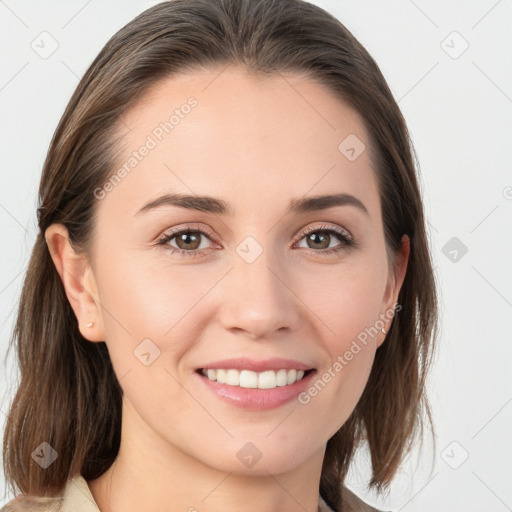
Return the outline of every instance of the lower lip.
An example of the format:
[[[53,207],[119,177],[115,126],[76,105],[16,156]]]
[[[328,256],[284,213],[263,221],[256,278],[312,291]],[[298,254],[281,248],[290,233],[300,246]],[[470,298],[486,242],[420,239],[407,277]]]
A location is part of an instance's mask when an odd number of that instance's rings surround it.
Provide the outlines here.
[[[293,384],[284,386],[280,386],[270,389],[248,388],[223,384],[209,379],[198,372],[195,373],[207,387],[211,391],[222,400],[242,409],[257,410],[264,410],[278,407],[294,399],[309,386],[312,379],[317,370],[312,370],[299,381]]]

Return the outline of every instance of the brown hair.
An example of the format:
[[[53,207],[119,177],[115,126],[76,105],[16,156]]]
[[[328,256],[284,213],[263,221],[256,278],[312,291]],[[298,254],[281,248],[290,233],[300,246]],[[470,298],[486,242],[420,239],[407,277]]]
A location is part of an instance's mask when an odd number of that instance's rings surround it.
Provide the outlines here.
[[[321,475],[320,494],[335,511],[341,507],[340,489],[359,443],[367,440],[371,456],[372,476],[368,486],[382,492],[387,488],[420,429],[422,435],[424,410],[432,427],[432,418],[425,392],[425,381],[432,358],[437,328],[437,300],[417,174],[417,165],[405,121],[375,61],[339,20],[320,8],[302,0],[171,0],[147,9],[109,39],[80,82],[55,131],[43,169],[39,191],[38,234],[23,285],[18,314],[11,342],[16,343],[21,379],[7,419],[3,450],[5,479],[26,494],[45,496],[60,495],[69,477],[80,474],[87,480],[95,479],[107,470],[117,456],[120,440],[122,390],[114,372],[105,343],[92,343],[83,338],[43,236],[50,223],[63,223],[76,250],[86,253],[93,231],[96,200],[93,192],[113,172],[120,115],[133,105],[155,82],[181,72],[200,68],[219,69],[230,64],[240,65],[256,76],[284,71],[304,73],[318,82],[359,113],[370,136],[372,163],[378,179],[386,242],[391,255],[399,248],[404,233],[410,237],[410,254],[406,275],[398,300],[402,310],[395,316],[385,341],[379,348],[363,395],[349,418],[328,442]],[[43,440],[58,452],[58,458],[44,471],[30,455]]]

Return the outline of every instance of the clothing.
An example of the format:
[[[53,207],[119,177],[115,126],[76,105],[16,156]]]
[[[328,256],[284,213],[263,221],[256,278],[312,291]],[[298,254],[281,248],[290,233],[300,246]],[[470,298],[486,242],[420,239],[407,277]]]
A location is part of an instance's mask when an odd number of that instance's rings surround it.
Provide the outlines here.
[[[346,487],[342,486],[341,490],[342,502],[342,508],[341,512],[384,512],[369,505],[362,500],[355,494]],[[326,512],[336,512],[331,509],[326,503]],[[319,505],[322,506],[322,502],[325,503],[320,495],[320,500]],[[322,508],[320,508],[320,512],[324,512]]]
[[[21,494],[1,508],[0,512],[16,512],[20,511],[41,512],[101,512],[96,504],[86,481],[82,476],[78,475],[68,480],[62,497],[46,498],[28,496]]]
[[[86,480],[82,476],[78,475],[68,480],[62,498],[39,498],[21,495],[7,503],[4,507],[0,509],[0,512],[75,512],[100,512],[98,507],[91,493]],[[361,500],[353,493],[345,487],[343,487],[343,499],[344,507],[342,512],[381,512],[365,503]],[[335,512],[326,503],[320,495],[319,497],[319,508],[320,512]]]

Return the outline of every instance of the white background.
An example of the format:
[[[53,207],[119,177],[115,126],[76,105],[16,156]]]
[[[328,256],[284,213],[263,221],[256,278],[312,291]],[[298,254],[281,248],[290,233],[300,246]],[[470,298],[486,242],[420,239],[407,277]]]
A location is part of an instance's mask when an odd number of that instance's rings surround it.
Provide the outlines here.
[[[367,453],[360,453],[347,484],[366,501],[387,511],[512,511],[512,401],[511,370],[512,278],[511,265],[512,153],[512,60],[511,56],[512,0],[434,1],[419,0],[367,1],[315,0],[317,4],[334,14],[362,43],[378,62],[408,123],[419,159],[429,230],[441,298],[442,324],[438,355],[429,385],[436,426],[436,452],[429,457],[428,432],[423,453],[414,453],[405,461],[386,498],[369,493],[364,486],[369,478]],[[2,430],[12,393],[16,371],[11,352],[4,363],[24,273],[36,234],[37,188],[44,159],[52,134],[80,77],[108,39],[137,14],[157,2],[78,0],[65,2],[0,0],[0,105],[1,109],[0,264],[0,365],[0,421]],[[46,30],[59,44],[55,52],[44,60],[30,46]],[[10,499],[1,486],[1,504]],[[455,236],[457,245],[444,247]],[[462,257],[461,243],[468,249]]]

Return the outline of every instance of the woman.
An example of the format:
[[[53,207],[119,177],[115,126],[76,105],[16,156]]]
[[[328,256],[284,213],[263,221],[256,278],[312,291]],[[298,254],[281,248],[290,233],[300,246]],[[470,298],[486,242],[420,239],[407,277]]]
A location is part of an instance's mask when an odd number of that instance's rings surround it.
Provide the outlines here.
[[[373,462],[370,488],[385,491],[417,434],[423,431],[420,411],[430,412],[424,388],[435,339],[436,294],[412,149],[405,122],[374,60],[340,22],[320,8],[300,0],[170,0],[146,10],[112,37],[84,75],[58,126],[45,163],[40,186],[39,231],[25,279],[13,340],[17,344],[21,381],[9,414],[4,437],[4,472],[8,482],[23,493],[1,510],[68,510],[99,511],[165,510],[326,511],[375,510],[342,485],[356,450],[366,442]]]

